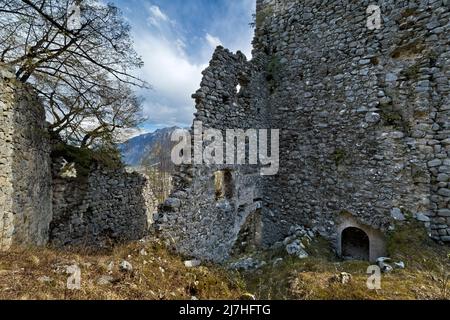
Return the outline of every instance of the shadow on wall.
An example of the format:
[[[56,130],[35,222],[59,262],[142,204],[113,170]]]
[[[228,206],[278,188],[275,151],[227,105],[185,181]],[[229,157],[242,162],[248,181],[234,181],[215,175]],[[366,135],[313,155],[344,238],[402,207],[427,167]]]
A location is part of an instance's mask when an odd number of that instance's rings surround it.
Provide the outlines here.
[[[347,215],[341,215],[337,231],[338,235],[337,246],[338,255],[345,259],[358,260],[362,260],[374,262],[380,257],[385,256],[386,250],[385,237],[382,232],[371,227],[359,223],[353,216]]]
[[[46,127],[45,112],[37,97],[28,86],[19,83],[14,85],[14,106],[12,112],[12,158],[11,167],[13,224],[14,228],[12,239],[13,244],[26,244],[43,245],[48,242],[49,226],[52,216],[50,148],[48,131]]]
[[[358,228],[354,227],[348,227],[342,231],[341,238],[341,246],[342,250],[341,254],[343,258],[347,259],[364,260],[368,261],[370,258],[370,241],[368,235],[362,230]]]
[[[54,170],[53,181],[54,188],[53,203],[54,218],[51,224],[51,243],[58,246],[108,247],[115,243],[133,240],[138,240],[145,236],[152,221],[152,217],[157,205],[157,201],[145,176],[138,173],[128,173],[124,170],[111,170],[94,165],[87,177],[65,177],[61,175],[59,170]]]

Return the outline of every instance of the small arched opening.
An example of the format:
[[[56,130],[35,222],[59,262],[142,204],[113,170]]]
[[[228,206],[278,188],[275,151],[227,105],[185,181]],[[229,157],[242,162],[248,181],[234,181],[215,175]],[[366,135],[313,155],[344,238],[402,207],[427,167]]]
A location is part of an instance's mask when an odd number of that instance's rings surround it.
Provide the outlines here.
[[[341,243],[342,257],[345,259],[359,260],[363,260],[368,261],[370,258],[370,245],[369,236],[361,229],[354,227],[348,227],[342,231],[341,239]]]

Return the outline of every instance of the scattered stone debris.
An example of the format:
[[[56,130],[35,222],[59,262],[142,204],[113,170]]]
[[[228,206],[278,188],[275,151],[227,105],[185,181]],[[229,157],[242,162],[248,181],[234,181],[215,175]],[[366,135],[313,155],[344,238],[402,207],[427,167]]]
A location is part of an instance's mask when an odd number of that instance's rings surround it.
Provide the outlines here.
[[[274,260],[272,264],[274,267],[280,264],[283,260],[283,258],[279,258],[281,257],[277,258]]]
[[[294,255],[301,259],[307,258],[309,256],[307,252],[304,249],[304,245],[299,241],[301,240],[296,240],[290,244],[286,246],[286,251],[287,251],[289,255]]]
[[[190,268],[192,268],[197,267],[201,265],[201,261],[199,260],[186,260],[188,261],[184,261],[184,263],[185,267]]]
[[[310,244],[315,234],[313,231],[306,228],[302,226],[294,225],[296,226],[291,226],[288,237],[284,239],[283,243],[289,255],[294,255],[301,259],[307,258],[309,255],[306,250]]]
[[[71,270],[75,270],[79,268],[77,264],[72,261],[72,264],[67,264],[71,262],[63,262],[57,263],[52,265],[53,271],[54,273],[58,274],[62,274],[71,273],[70,269]]]
[[[242,270],[246,271],[259,269],[265,265],[266,265],[266,262],[257,260],[251,257],[244,257],[235,262],[230,264],[229,267],[231,269],[238,270]]]
[[[379,266],[382,272],[385,273],[389,273],[393,271],[393,267],[390,265],[386,263],[383,263],[383,262],[379,264]]]
[[[37,279],[37,280],[42,283],[48,283],[53,281],[54,280],[50,277],[46,276],[42,276]]]
[[[97,284],[103,286],[103,285],[107,285],[111,284],[114,280],[114,278],[112,276],[108,275],[104,275],[102,276],[97,280]]]
[[[119,265],[119,267],[120,271],[125,272],[131,272],[133,271],[133,267],[131,263],[125,260],[123,260]]]
[[[114,269],[114,265],[115,265],[113,261],[111,261],[107,266],[107,270],[108,272],[112,272]]]
[[[377,264],[380,268],[383,273],[389,273],[393,271],[393,268],[390,264],[386,263],[391,261],[391,259],[387,257],[379,257],[377,260]]]
[[[240,300],[249,300],[254,301],[256,300],[256,296],[253,294],[249,293],[245,293],[241,296]]]
[[[344,272],[343,272],[339,275],[340,281],[342,284],[346,284],[350,282],[352,279],[352,275],[348,273]]]
[[[387,257],[379,257],[377,260],[377,264],[380,268],[383,273],[389,273],[393,271],[395,266],[396,269],[405,269],[405,263],[402,261],[397,262],[393,262],[393,267],[391,264],[392,259]]]
[[[352,279],[352,275],[348,273],[344,272],[342,272],[338,275],[334,275],[330,280],[333,282],[337,282],[340,283],[344,285],[350,283]]]

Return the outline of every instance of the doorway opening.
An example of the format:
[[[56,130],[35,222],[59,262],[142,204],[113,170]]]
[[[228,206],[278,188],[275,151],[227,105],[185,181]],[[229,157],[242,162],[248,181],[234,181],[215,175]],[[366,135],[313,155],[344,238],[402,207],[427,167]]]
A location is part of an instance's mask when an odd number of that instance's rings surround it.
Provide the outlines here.
[[[359,260],[363,260],[368,261],[370,258],[370,243],[368,235],[362,230],[358,228],[354,227],[348,227],[342,231],[341,241],[342,255],[343,259]]]

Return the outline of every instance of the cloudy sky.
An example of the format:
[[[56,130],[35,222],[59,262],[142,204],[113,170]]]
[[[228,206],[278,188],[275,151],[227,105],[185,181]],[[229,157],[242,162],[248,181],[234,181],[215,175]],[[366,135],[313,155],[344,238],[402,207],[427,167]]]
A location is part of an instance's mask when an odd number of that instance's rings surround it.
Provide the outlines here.
[[[136,49],[143,59],[145,64],[144,68],[140,71],[140,76],[152,85],[153,90],[139,93],[145,97],[144,112],[148,120],[142,127],[143,131],[152,131],[158,128],[176,125],[184,127],[190,126],[195,110],[193,101],[190,96],[198,89],[201,79],[201,72],[207,65],[216,46],[221,45],[233,51],[241,50],[247,57],[251,58],[251,41],[253,37],[253,31],[250,25],[256,0],[112,0],[122,10],[125,17],[131,25]]]

